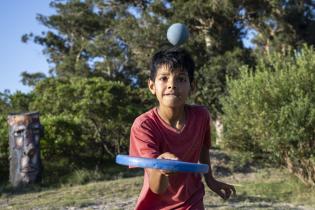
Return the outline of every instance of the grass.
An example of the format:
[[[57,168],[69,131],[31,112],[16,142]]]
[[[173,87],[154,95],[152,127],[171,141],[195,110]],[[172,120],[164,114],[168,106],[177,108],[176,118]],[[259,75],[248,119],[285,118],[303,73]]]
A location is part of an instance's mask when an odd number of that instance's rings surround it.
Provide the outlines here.
[[[20,192],[4,192],[0,197],[0,209],[30,209],[34,208],[53,209],[63,208],[72,206],[77,207],[85,207],[93,205],[105,205],[111,209],[127,209],[132,208],[137,197],[140,192],[142,184],[142,175],[137,177],[125,178],[114,180],[93,182],[74,186],[64,185],[54,189],[44,188],[30,188]],[[248,209],[255,209],[254,206],[258,203],[267,209],[266,203],[288,203],[296,205],[305,205],[315,207],[315,189],[313,188],[304,186],[300,181],[290,174],[284,169],[277,169],[261,169],[257,172],[248,174],[237,174],[227,177],[221,178],[223,181],[236,184],[237,196],[226,202],[221,199],[208,189],[206,189],[206,194],[204,200],[206,208],[233,209],[233,206],[247,205]],[[127,206],[123,206],[127,203]]]
[[[142,187],[143,173],[141,169],[133,169],[129,170],[125,167],[114,164],[106,166],[101,169],[76,169],[69,175],[60,177],[53,185],[51,180],[46,181],[41,186],[35,185],[20,189],[16,189],[0,184],[0,209],[63,209],[67,207],[85,207],[90,210],[94,206],[103,209],[133,209],[136,200]],[[218,149],[216,154],[213,150],[213,166],[219,166],[229,173],[219,175],[216,170],[213,170],[219,180],[236,185],[237,195],[228,201],[224,201],[207,188],[204,199],[205,209],[304,209],[299,207],[307,206],[311,209],[315,209],[315,187],[310,187],[306,186],[284,168],[276,168],[271,165],[263,166],[259,163],[259,167],[255,167],[253,162],[248,162],[251,157],[241,156],[229,153],[229,157]]]
[[[126,167],[115,164],[114,160],[108,160],[107,162],[102,164],[101,166],[97,166],[93,168],[89,168],[82,166],[75,165],[68,162],[56,161],[44,162],[43,179],[40,187],[45,187],[52,188],[59,187],[63,185],[69,185],[69,186],[104,180],[114,180],[122,178],[132,177],[142,175],[142,170],[140,169],[126,170]],[[4,171],[6,172],[0,173],[0,193],[7,190],[10,190],[10,186],[8,184],[8,171]]]
[[[38,191],[30,189],[29,192],[19,193],[5,193],[0,198],[0,209],[20,209],[43,208],[53,209],[70,206],[82,207],[92,205],[98,205],[111,200],[115,200],[118,198],[122,198],[122,199],[130,197],[130,195],[134,195],[138,194],[142,184],[142,177],[135,177],[133,178],[126,178],[118,180],[95,182],[82,185],[72,186],[64,186],[54,189],[42,189]]]
[[[228,201],[224,201],[215,195],[208,188],[206,191],[206,195],[204,198],[204,202],[206,209],[265,209],[288,209],[292,210],[303,209],[315,209],[315,188],[305,186],[298,180],[290,175],[282,169],[272,169],[273,175],[267,178],[263,178],[262,174],[267,174],[269,169],[266,171],[262,170],[254,175],[252,174],[255,178],[248,180],[243,180],[237,181],[232,179],[224,180],[236,184],[237,195]],[[282,175],[282,180],[279,180],[276,176]]]
[[[77,169],[72,172],[67,174],[66,171],[59,167],[54,167],[59,170],[54,170],[54,175],[45,174],[48,171],[44,171],[44,175],[45,178],[40,185],[33,185],[20,188],[14,188],[6,183],[0,183],[0,209],[30,209],[34,208],[53,209],[70,206],[82,207],[92,205],[98,205],[109,199],[113,200],[117,198],[116,195],[120,192],[122,193],[121,197],[127,197],[123,194],[126,192],[130,192],[134,189],[140,190],[141,186],[138,186],[137,182],[129,181],[125,178],[138,176],[139,180],[143,173],[141,169],[126,170],[126,167],[120,166],[113,163],[102,168],[102,170],[98,169],[90,170],[85,168]],[[127,190],[122,188],[126,185],[129,186]],[[56,178],[56,174],[60,174],[59,179]],[[61,175],[64,171],[66,175]],[[136,188],[132,187],[136,184]]]
[[[254,195],[261,198],[265,198],[268,200],[279,202],[286,202],[298,204],[303,204],[310,205],[315,207],[315,187],[306,186],[297,178],[288,172],[284,169],[265,169],[255,174],[255,179],[248,181],[243,181],[239,190],[240,194],[245,196]]]

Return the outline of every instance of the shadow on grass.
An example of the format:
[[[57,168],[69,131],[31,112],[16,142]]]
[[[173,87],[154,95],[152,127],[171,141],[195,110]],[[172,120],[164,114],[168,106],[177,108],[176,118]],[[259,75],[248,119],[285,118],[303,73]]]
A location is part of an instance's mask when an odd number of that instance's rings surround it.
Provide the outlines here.
[[[0,198],[4,197],[8,197],[16,195],[28,193],[33,192],[39,192],[43,190],[43,188],[39,185],[41,184],[35,184],[22,186],[14,187],[12,185],[8,184],[5,185],[0,187]]]
[[[238,202],[248,202],[252,203],[259,202],[263,202],[274,203],[279,201],[277,199],[273,199],[268,197],[252,196],[247,195],[245,194],[241,194],[243,195],[238,195],[235,197],[230,199],[229,202],[235,203]]]
[[[279,203],[279,201],[278,200],[265,197],[252,196],[242,195],[237,195],[236,197],[232,198],[227,201],[222,201],[222,203],[210,204],[205,204],[205,208],[208,209],[217,209],[215,208],[222,209],[264,209],[268,208],[275,209],[280,209],[297,210],[301,208],[293,207],[284,203]]]
[[[252,154],[248,152],[246,153],[242,153],[234,151],[227,151],[219,149],[210,149],[210,157],[214,175],[222,177],[226,177],[231,175],[234,173],[241,173],[246,174],[250,173],[255,172],[259,169],[274,167],[279,167],[278,163],[272,163],[269,159],[265,157],[267,155],[262,155],[259,157],[254,158]]]

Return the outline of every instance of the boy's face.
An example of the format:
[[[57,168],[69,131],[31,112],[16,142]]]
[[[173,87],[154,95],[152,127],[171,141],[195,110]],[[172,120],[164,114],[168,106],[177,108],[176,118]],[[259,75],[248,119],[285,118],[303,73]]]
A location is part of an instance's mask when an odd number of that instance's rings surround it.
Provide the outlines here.
[[[156,95],[159,102],[160,107],[164,107],[173,108],[184,106],[186,100],[189,95],[191,88],[189,79],[187,71],[183,71],[177,70],[171,71],[167,65],[162,65],[164,66],[159,67],[156,74],[155,81],[149,80],[148,83],[149,88],[152,94]]]

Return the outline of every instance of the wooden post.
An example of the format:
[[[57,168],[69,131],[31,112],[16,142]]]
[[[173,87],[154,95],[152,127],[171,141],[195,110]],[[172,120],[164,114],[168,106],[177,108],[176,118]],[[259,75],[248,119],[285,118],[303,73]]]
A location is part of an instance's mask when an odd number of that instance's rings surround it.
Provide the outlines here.
[[[43,135],[43,128],[40,123],[39,116],[39,112],[29,112],[27,113],[10,114],[8,117],[9,131],[9,139],[10,179],[10,183],[14,186],[18,186],[33,183],[37,183],[41,181],[41,176],[42,170],[40,154],[40,139]]]

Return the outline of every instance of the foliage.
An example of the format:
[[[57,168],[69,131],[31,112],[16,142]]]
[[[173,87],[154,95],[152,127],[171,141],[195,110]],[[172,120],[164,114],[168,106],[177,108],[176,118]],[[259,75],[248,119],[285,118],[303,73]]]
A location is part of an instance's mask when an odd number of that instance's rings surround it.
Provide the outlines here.
[[[253,74],[246,66],[241,69],[240,80],[229,80],[228,83],[229,96],[225,98],[223,105],[224,111],[225,133],[226,143],[228,147],[242,151],[248,151],[253,153],[257,158],[262,154],[267,154],[270,159],[279,161],[288,164],[288,158],[293,162],[305,160],[312,160],[314,166],[315,148],[315,138],[314,134],[315,120],[315,71],[314,73],[315,64],[314,49],[306,46],[300,51],[287,50],[286,54],[278,53],[272,53],[265,58],[260,59]],[[311,177],[312,172],[308,171]]]
[[[27,112],[30,111],[29,103],[33,100],[33,94],[31,93],[24,93],[20,91],[18,91],[13,94],[10,95],[10,104],[11,108],[10,112],[15,113]]]
[[[29,73],[25,71],[21,73],[22,80],[21,81],[23,85],[32,86],[34,87],[39,81],[45,79],[46,77],[46,75],[45,74],[40,72],[34,73]]]
[[[6,119],[7,114],[9,111],[10,107],[9,98],[9,93],[7,92],[3,92],[5,93],[0,93],[0,114],[1,112],[0,119],[0,173],[2,176],[3,177],[7,178],[9,176],[4,176],[4,175],[7,171],[8,165],[8,127]]]
[[[296,1],[269,1],[213,0],[201,1],[159,0],[151,1],[139,0],[117,1],[88,0],[84,1],[71,0],[65,1],[53,0],[50,5],[57,13],[49,16],[41,15],[37,16],[38,21],[49,29],[40,35],[26,34],[21,38],[25,42],[30,40],[42,45],[51,65],[51,73],[59,77],[67,78],[72,76],[91,77],[102,77],[109,80],[122,81],[127,84],[140,87],[145,87],[149,66],[149,59],[156,50],[164,46],[170,46],[167,42],[165,34],[168,26],[175,22],[181,22],[186,24],[190,31],[190,38],[184,47],[188,48],[194,57],[199,71],[196,75],[196,79],[199,84],[194,97],[195,102],[208,105],[215,118],[217,113],[223,113],[219,98],[226,93],[226,76],[238,76],[238,67],[244,64],[251,65],[256,64],[251,54],[252,50],[244,49],[243,39],[252,40],[257,48],[256,56],[260,56],[259,52],[272,50],[281,51],[289,46],[298,47],[303,43],[314,44],[314,1],[304,1],[300,4]],[[33,84],[44,75],[30,75],[22,81]],[[254,34],[252,38],[250,34]]]
[[[233,1],[226,1],[218,6],[220,1],[207,1],[155,1],[148,3],[145,9],[139,9],[140,16],[135,19],[128,19],[125,24],[118,28],[128,46],[131,46],[130,50],[133,56],[137,59],[138,67],[142,69],[149,69],[148,62],[153,52],[162,47],[170,47],[166,39],[166,33],[167,29],[172,23],[179,22],[184,23],[188,26],[190,33],[189,41],[182,46],[187,48],[194,58],[196,65],[196,71],[195,78],[197,86],[195,92],[192,96],[192,100],[196,103],[207,105],[210,109],[214,119],[217,113],[222,111],[219,97],[225,93],[225,81],[226,75],[231,75],[236,76],[238,73],[238,66],[245,64],[249,64],[253,61],[249,52],[243,47],[241,39],[244,35],[242,29],[238,23],[238,16],[239,5]],[[132,33],[125,29],[127,24],[132,25]],[[138,40],[147,40],[145,42]]]
[[[0,183],[8,179],[8,170],[9,166],[8,153],[9,149],[8,131],[8,127],[6,119],[6,116],[1,116],[0,119],[0,174],[1,176]]]
[[[93,0],[83,1],[71,0],[66,2],[56,1],[51,1],[50,6],[56,10],[56,14],[50,16],[38,15],[37,20],[50,30],[40,35],[26,34],[22,37],[22,41],[26,42],[30,40],[44,47],[44,54],[48,56],[48,61],[51,65],[50,73],[59,77],[66,78],[73,76],[79,76],[83,77],[98,76],[112,80],[119,80],[130,83],[132,78],[138,76],[132,72],[137,70],[130,67],[126,45],[116,32],[115,27],[123,17],[130,15],[128,11],[124,10],[125,4],[118,4],[113,1],[103,1]]]
[[[191,33],[189,41],[186,46],[195,58],[197,67],[201,71],[196,76],[196,81],[200,80],[206,84],[216,83],[220,91],[209,89],[203,93],[203,86],[199,84],[196,95],[196,102],[208,105],[214,114],[221,111],[218,97],[225,92],[225,75],[234,70],[233,75],[237,73],[238,66],[252,62],[249,51],[244,49],[241,39],[244,35],[239,20],[239,5],[232,1],[227,1],[218,8],[218,1],[190,1],[186,2],[178,1],[105,1],[94,0],[84,1],[69,0],[64,2],[52,1],[51,5],[57,12],[50,16],[38,15],[38,21],[51,30],[45,32],[40,35],[27,34],[22,37],[23,42],[32,41],[44,47],[44,52],[48,57],[48,61],[52,64],[51,73],[59,78],[68,78],[72,76],[89,77],[100,77],[113,81],[120,81],[138,87],[145,87],[148,76],[149,61],[153,53],[162,47],[171,47],[166,38],[166,31],[168,26],[175,22],[183,22],[188,26]],[[30,84],[38,82],[42,75],[34,75],[23,73],[24,81]],[[220,63],[230,54],[235,67],[226,63]]]
[[[69,173],[77,167],[92,168],[96,166],[100,167],[105,164],[106,160],[111,158],[117,153],[126,153],[128,147],[130,126],[134,118],[151,107],[154,103],[153,97],[147,90],[138,88],[134,89],[117,81],[108,81],[102,78],[87,78],[73,77],[67,80],[63,79],[47,78],[39,81],[32,92],[28,94],[17,92],[13,94],[6,93],[2,93],[1,101],[2,116],[0,120],[0,175],[6,179],[8,172],[8,125],[6,119],[9,113],[16,112],[39,111],[41,115],[40,120],[45,129],[44,136],[41,140],[41,151],[44,167],[44,173],[48,179],[54,180],[63,174]],[[49,164],[55,162],[57,164]]]
[[[269,0],[250,0],[246,1],[242,1],[242,6],[241,15],[244,21],[242,21],[246,29],[256,33],[256,34],[253,38],[253,42],[258,46],[257,50],[260,52],[277,51],[281,51],[290,46],[295,48],[299,48],[305,43],[309,45],[314,45],[315,43],[314,33],[315,27],[315,15],[314,10],[315,6],[315,2],[310,0],[305,1]]]
[[[0,92],[0,113],[5,114],[9,113],[11,108],[10,99],[10,92],[9,90],[5,90],[2,94],[2,92]]]
[[[223,113],[222,108],[221,102],[219,97],[226,95],[226,77],[237,78],[239,73],[239,68],[243,65],[250,62],[251,57],[249,52],[243,51],[239,49],[235,49],[234,51],[230,51],[226,52],[223,56],[218,56],[211,59],[206,62],[196,73],[197,80],[196,85],[196,90],[193,95],[195,103],[203,104],[210,107],[211,113],[213,118],[216,119],[216,115],[219,113]]]
[[[45,160],[56,159],[60,157],[67,158],[76,163],[80,163],[82,159],[89,159],[101,162],[103,160],[109,157],[113,157],[116,153],[126,152],[129,138],[129,130],[133,119],[149,107],[149,103],[141,90],[134,90],[120,82],[115,82],[107,81],[101,78],[84,78],[74,77],[68,80],[56,79],[49,78],[43,81],[38,84],[34,91],[35,98],[31,105],[32,109],[40,111],[41,115],[41,121],[45,128],[45,135],[41,142],[42,153]]]

